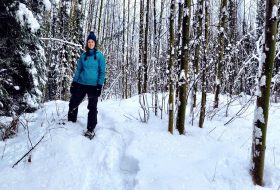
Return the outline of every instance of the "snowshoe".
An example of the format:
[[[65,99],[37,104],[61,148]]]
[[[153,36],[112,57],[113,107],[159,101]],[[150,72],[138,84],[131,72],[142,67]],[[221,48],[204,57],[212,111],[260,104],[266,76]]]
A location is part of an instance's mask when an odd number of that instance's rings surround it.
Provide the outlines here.
[[[95,133],[94,132],[86,131],[84,134],[84,136],[90,139],[91,141],[95,135]]]
[[[65,119],[59,119],[57,123],[59,125],[66,125],[67,120]]]

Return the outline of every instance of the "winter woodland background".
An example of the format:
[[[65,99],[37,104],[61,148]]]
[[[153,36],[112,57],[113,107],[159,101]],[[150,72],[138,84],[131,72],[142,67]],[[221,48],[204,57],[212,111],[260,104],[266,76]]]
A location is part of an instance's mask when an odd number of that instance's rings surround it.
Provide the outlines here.
[[[264,91],[261,78],[263,73],[269,78],[269,74],[262,72],[262,65],[264,58],[262,47],[273,50],[272,46],[264,43],[265,35],[265,14],[270,15],[277,22],[279,9],[274,7],[265,9],[267,4],[278,5],[278,1],[248,0],[121,0],[0,0],[0,116],[8,116],[13,118],[13,122],[8,125],[0,124],[2,140],[9,138],[14,132],[21,114],[34,111],[41,107],[42,103],[54,100],[69,100],[69,87],[71,83],[77,60],[85,44],[85,40],[90,30],[94,31],[98,40],[98,48],[106,55],[107,69],[107,75],[101,100],[114,99],[127,99],[139,94],[139,104],[141,108],[141,122],[148,122],[151,113],[161,118],[164,113],[169,117],[166,129],[172,134],[175,128],[181,134],[185,133],[185,126],[186,105],[190,106],[189,120],[188,125],[197,125],[203,129],[205,118],[214,118],[220,109],[225,109],[225,117],[229,116],[227,111],[239,97],[249,97],[235,117],[239,117],[250,105],[255,104],[256,100]],[[277,28],[276,35],[271,36],[276,43],[271,72],[271,85],[266,88],[270,90],[269,101],[277,104],[280,100],[280,58],[279,33]],[[210,106],[206,106],[206,97],[209,93],[215,96]],[[151,108],[147,106],[147,93],[151,95],[152,103]],[[256,125],[253,132],[257,140],[256,132],[257,128],[261,129],[264,137],[264,129]],[[226,97],[226,103],[221,106],[219,96]],[[168,103],[168,111],[164,112],[163,103]],[[257,113],[255,121],[261,121]],[[160,95],[169,92],[168,97]],[[267,101],[263,106],[269,109]]]

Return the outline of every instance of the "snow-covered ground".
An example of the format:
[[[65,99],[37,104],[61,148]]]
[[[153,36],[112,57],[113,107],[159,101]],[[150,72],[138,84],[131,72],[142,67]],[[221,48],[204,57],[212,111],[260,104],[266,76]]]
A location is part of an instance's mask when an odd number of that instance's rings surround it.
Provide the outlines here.
[[[233,102],[229,110],[229,116],[225,117],[226,105],[210,121],[209,117],[205,122],[205,128],[201,129],[197,127],[197,120],[192,127],[186,120],[186,135],[180,135],[176,132],[172,135],[167,132],[167,114],[164,112],[162,120],[151,111],[148,123],[142,123],[139,119],[140,108],[137,96],[126,100],[108,100],[98,103],[98,125],[96,129],[96,137],[91,141],[80,134],[86,129],[87,115],[87,101],[83,102],[80,107],[77,123],[65,122],[68,108],[68,102],[56,101],[46,103],[43,108],[32,114],[26,114],[20,118],[22,123],[17,136],[4,142],[0,140],[0,190],[7,190],[129,190],[280,190],[280,184],[280,104],[272,104],[270,111],[267,138],[267,143],[265,167],[265,187],[254,186],[249,175],[253,115],[254,105],[251,105],[241,117],[228,124],[224,125],[243,105],[237,101]],[[43,137],[45,137],[31,153],[31,162],[27,162],[28,156],[13,168],[13,164],[18,160],[33,146]],[[221,98],[225,105],[226,99]]]

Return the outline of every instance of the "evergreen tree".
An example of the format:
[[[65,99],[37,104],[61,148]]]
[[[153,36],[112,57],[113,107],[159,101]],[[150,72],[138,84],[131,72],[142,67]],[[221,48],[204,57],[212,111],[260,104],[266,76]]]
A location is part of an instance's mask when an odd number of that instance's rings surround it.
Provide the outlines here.
[[[44,55],[44,51],[38,38],[39,30],[40,26],[36,16],[37,14],[32,11],[35,10],[39,13],[38,4],[30,4],[29,1],[7,0],[2,0],[0,3],[0,18],[1,16],[0,29],[1,47],[5,47],[0,52],[0,69],[1,74],[0,83],[0,115],[10,115],[14,113],[33,111],[39,107],[39,105],[43,98],[43,91],[46,80],[46,59]]]

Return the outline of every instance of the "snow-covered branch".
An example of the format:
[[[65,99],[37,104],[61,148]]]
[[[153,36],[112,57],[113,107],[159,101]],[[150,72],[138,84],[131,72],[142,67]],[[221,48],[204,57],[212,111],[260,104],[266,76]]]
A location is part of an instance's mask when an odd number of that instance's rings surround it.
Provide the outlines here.
[[[82,48],[82,45],[81,44],[77,44],[67,41],[55,38],[41,38],[39,39],[43,40],[58,41],[62,43],[65,43],[71,45],[71,46],[80,47]]]

